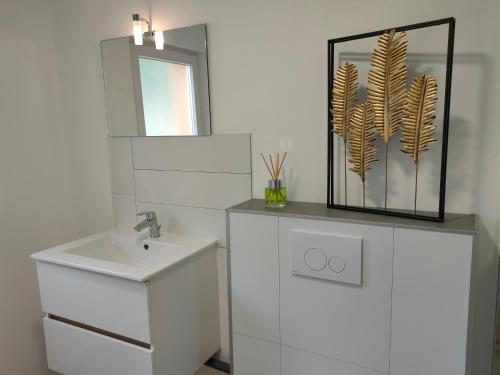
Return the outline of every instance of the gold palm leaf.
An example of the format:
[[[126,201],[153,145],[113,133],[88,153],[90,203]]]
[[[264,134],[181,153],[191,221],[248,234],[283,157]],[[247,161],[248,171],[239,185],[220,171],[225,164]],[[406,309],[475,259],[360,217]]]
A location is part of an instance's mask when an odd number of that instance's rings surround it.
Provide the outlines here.
[[[387,209],[388,183],[388,161],[389,141],[401,124],[403,116],[403,105],[405,97],[405,91],[407,68],[405,64],[407,52],[407,46],[406,33],[402,32],[396,35],[395,29],[380,35],[378,42],[379,48],[374,50],[371,60],[371,69],[368,76],[368,96],[367,101],[373,104],[375,112],[375,127],[385,143],[385,209]]]
[[[435,78],[429,75],[425,75],[414,79],[407,94],[404,106],[404,112],[405,116],[403,120],[402,132],[403,136],[401,140],[403,147],[402,152],[406,153],[412,158],[415,165],[415,187],[414,210],[416,214],[418,179],[418,171],[420,154],[428,150],[430,144],[437,142],[433,137],[436,130],[434,123],[437,99],[437,83]]]
[[[376,161],[376,148],[374,144],[375,138],[375,128],[374,124],[375,116],[375,112],[372,103],[364,103],[355,107],[351,121],[349,142],[351,158],[350,162],[352,165],[351,170],[360,176],[363,186],[363,206],[365,206],[365,185],[367,172],[371,169]]]
[[[405,115],[402,128],[403,137],[401,141],[403,145],[402,151],[411,156],[416,166],[418,165],[420,154],[428,149],[429,144],[437,142],[432,137],[436,130],[436,127],[433,122],[436,109],[437,95],[437,83],[435,78],[429,75],[425,75],[414,79],[408,92],[404,108]]]
[[[358,81],[357,83],[358,74],[357,67],[353,64],[351,64],[347,63],[341,65],[337,70],[334,82],[332,96],[333,96],[331,112],[333,119],[333,132],[343,138],[344,142],[347,142],[350,120],[352,116],[357,99]]]
[[[403,114],[403,105],[405,98],[405,89],[407,69],[405,63],[407,52],[407,40],[404,40],[406,33],[402,32],[396,35],[395,30],[392,30],[383,34],[378,41],[379,49],[375,49],[372,55],[371,62],[372,67],[369,73],[368,81],[371,86],[368,89],[368,102],[373,104],[375,112],[375,127],[387,145],[392,136],[397,130],[402,122]]]
[[[357,82],[358,74],[357,67],[353,64],[346,63],[337,68],[336,77],[333,84],[331,109],[332,117],[333,132],[343,138],[344,144],[344,197],[345,203],[347,206],[347,145],[349,134],[349,130],[350,122],[357,100],[358,80]]]

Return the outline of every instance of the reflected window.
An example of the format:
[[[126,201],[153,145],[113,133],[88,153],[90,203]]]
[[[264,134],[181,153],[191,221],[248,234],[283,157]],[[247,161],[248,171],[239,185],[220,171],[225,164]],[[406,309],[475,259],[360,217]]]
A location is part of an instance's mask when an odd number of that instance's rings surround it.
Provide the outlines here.
[[[141,86],[146,136],[193,135],[197,135],[196,117],[193,78],[193,69],[190,65],[174,62],[139,57],[139,62]]]

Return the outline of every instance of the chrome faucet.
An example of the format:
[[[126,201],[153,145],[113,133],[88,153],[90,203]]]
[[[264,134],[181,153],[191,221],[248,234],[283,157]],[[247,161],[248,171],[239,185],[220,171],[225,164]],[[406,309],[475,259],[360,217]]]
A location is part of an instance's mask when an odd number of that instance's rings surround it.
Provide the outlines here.
[[[160,237],[160,230],[161,226],[159,225],[158,224],[155,212],[153,211],[144,211],[146,212],[141,212],[136,215],[139,216],[144,216],[147,218],[146,219],[136,225],[134,228],[138,233],[146,228],[149,228],[149,230],[151,238],[156,238]]]

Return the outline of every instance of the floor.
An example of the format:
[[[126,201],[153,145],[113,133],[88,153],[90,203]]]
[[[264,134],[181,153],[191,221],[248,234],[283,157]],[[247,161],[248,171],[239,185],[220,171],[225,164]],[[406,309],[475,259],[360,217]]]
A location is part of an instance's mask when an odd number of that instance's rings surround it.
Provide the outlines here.
[[[226,373],[216,370],[206,366],[204,366],[198,371],[193,375],[226,375]]]

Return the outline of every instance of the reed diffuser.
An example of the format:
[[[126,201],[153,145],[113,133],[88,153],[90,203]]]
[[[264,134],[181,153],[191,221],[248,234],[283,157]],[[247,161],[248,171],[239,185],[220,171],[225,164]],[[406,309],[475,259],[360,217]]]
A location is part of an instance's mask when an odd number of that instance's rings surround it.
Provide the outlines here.
[[[268,186],[265,190],[265,204],[267,208],[282,208],[286,206],[286,197],[287,191],[285,186],[284,188],[282,181],[279,177],[285,160],[287,155],[286,151],[282,156],[280,153],[276,153],[274,157],[269,153],[269,164],[263,154],[261,152],[261,156],[266,166],[271,178]]]

